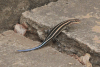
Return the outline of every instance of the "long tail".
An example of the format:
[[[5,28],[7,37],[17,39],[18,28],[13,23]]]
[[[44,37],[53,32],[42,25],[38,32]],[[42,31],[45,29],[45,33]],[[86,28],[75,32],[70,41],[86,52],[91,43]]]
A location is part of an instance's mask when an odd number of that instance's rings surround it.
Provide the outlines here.
[[[43,42],[42,44],[34,48],[30,49],[20,50],[16,50],[20,52],[25,52],[34,50],[38,49],[43,46],[46,42]]]

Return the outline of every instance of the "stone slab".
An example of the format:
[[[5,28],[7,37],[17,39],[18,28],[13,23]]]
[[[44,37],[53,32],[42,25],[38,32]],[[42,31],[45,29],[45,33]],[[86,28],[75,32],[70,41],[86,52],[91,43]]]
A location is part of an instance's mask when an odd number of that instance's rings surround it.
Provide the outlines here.
[[[0,67],[86,67],[82,65],[76,60],[74,58],[67,55],[63,54],[48,46],[38,50],[27,52],[18,52],[15,50],[22,49],[31,48],[36,46],[40,44],[41,43],[37,41],[33,41],[23,36],[13,32],[14,31],[10,30],[5,32],[1,34],[0,35]]]
[[[74,0],[76,1],[70,0],[59,0],[56,2],[52,2],[47,5],[40,7],[34,9],[30,11],[27,11],[23,13],[22,14],[23,17],[31,20],[37,24],[41,26],[42,25],[52,28],[53,27],[57,24],[61,22],[69,19],[76,18],[81,20],[81,23],[80,24],[72,25],[68,26],[70,27],[68,32],[67,32],[65,31],[67,30],[63,31],[67,36],[76,40],[87,45],[90,49],[99,53],[100,53],[100,30],[99,32],[100,26],[100,7],[99,9],[100,4],[96,4],[100,2],[100,0],[95,0],[97,1],[91,0],[86,1],[82,0]],[[28,20],[21,20],[21,22],[22,22],[26,21],[25,22]]]

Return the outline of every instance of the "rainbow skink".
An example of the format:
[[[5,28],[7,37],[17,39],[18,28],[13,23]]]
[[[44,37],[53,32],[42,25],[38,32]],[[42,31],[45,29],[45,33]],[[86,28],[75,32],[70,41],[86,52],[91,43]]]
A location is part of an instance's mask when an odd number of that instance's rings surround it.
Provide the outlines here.
[[[36,47],[30,49],[20,50],[17,51],[21,52],[25,52],[35,50],[40,48],[44,45],[49,41],[54,38],[62,31],[65,26],[70,24],[73,23],[79,23],[81,21],[78,19],[69,19],[71,20],[64,21],[60,23],[53,28],[45,39],[42,43],[42,44]]]

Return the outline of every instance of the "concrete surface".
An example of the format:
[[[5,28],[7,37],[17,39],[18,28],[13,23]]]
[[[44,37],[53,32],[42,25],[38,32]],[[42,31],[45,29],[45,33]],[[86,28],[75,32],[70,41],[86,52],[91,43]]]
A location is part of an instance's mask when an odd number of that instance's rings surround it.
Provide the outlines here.
[[[42,49],[37,50],[28,52],[21,52],[21,53],[16,51],[16,50],[21,49],[31,48],[36,46],[40,44],[41,43],[37,41],[33,41],[23,36],[13,32],[14,31],[10,30],[5,32],[1,34],[0,35],[0,67],[86,67],[82,65],[76,60],[74,58],[67,55],[63,54],[48,46],[47,46]]]
[[[72,25],[69,26],[68,32],[64,31],[62,32],[64,33],[69,37],[74,39],[81,43],[86,44],[91,50],[96,52],[100,54],[100,30],[99,32],[100,26],[100,7],[99,9],[100,4],[100,0],[95,0],[97,1],[91,0],[86,1],[82,0],[74,0],[76,1],[70,0],[59,0],[56,2],[52,2],[47,5],[40,7],[37,8],[30,11],[25,11],[27,12],[22,13],[21,23],[26,22],[26,21],[30,23],[34,28],[40,27],[39,29],[42,28],[43,27],[47,27],[51,28],[55,26],[57,24],[63,21],[73,18],[77,18],[81,20],[81,23],[80,24]],[[36,24],[39,26],[33,25]]]

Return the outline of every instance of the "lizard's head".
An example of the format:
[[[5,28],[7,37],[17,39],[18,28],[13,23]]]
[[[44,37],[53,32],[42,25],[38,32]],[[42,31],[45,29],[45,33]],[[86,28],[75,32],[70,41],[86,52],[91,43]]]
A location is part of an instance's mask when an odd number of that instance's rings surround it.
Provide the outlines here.
[[[81,21],[78,19],[72,19],[71,22],[75,23],[79,23]]]

